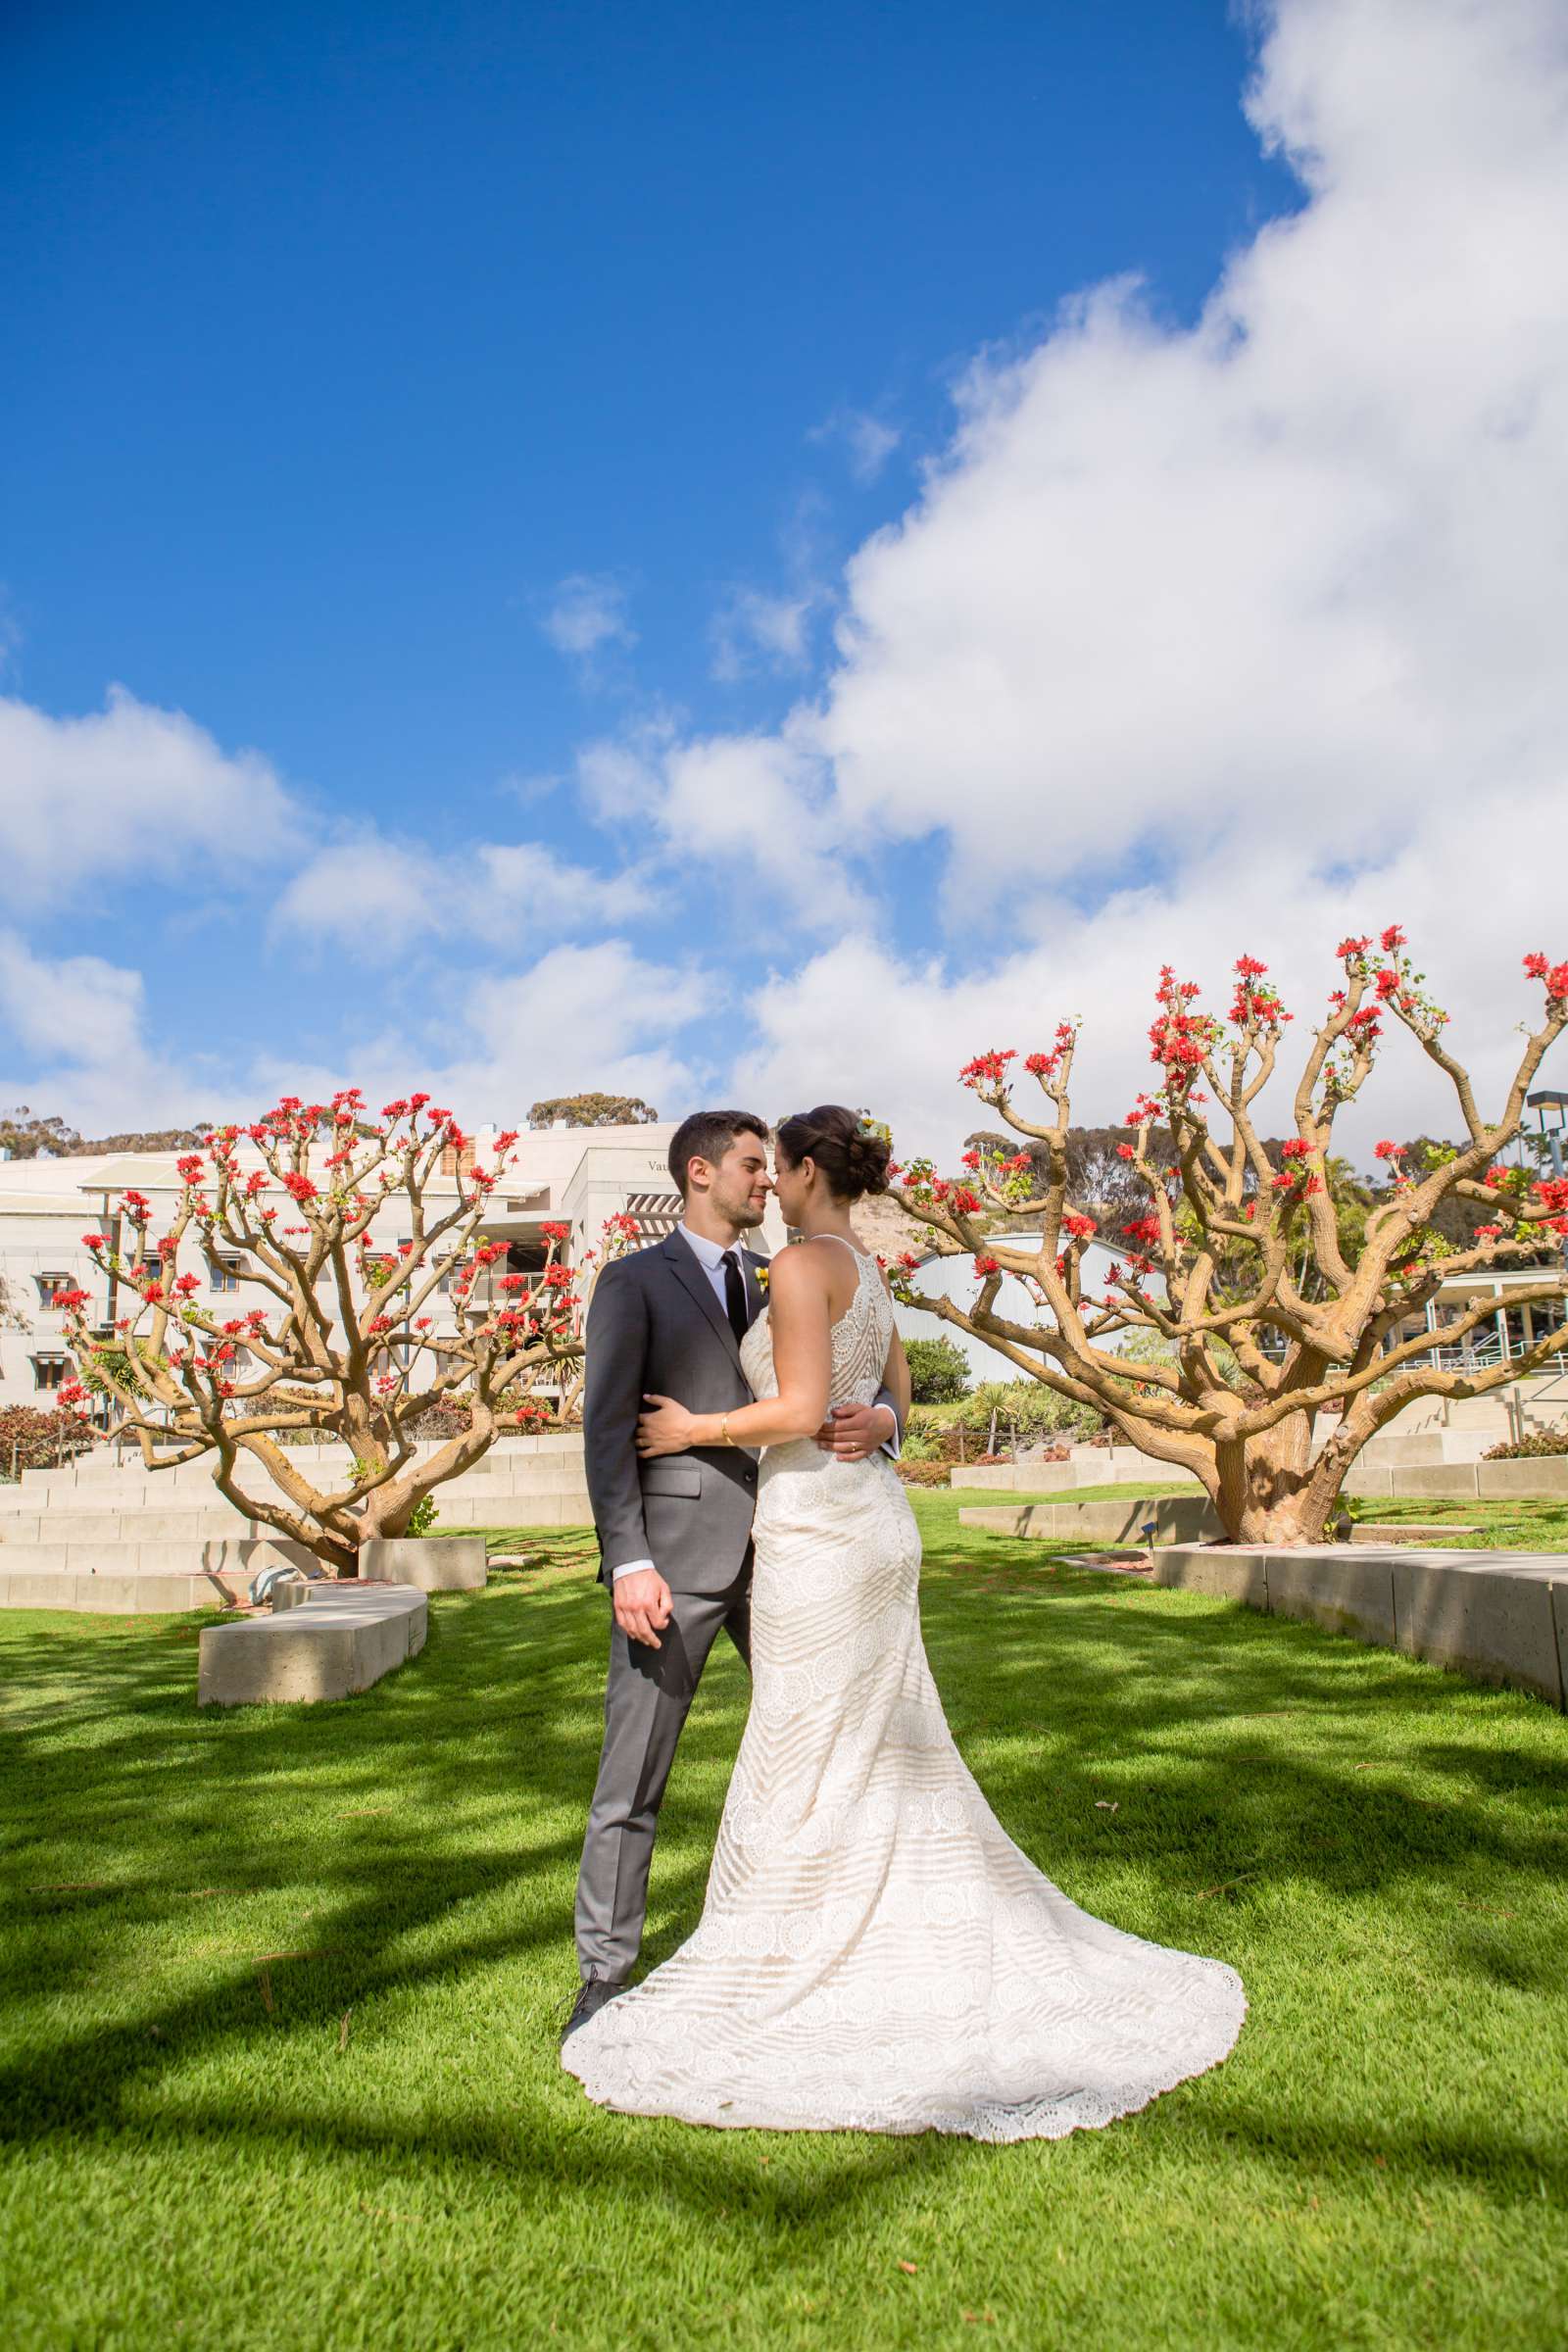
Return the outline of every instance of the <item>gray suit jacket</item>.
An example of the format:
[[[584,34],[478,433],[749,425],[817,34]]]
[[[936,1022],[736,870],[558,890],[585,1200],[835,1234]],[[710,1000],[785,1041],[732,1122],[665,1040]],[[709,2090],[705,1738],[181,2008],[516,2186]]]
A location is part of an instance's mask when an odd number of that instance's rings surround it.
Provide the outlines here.
[[[695,1413],[722,1413],[752,1402],[734,1333],[703,1268],[678,1232],[666,1240],[608,1264],[595,1286],[587,1323],[584,1408],[586,1477],[601,1551],[601,1578],[609,1585],[616,1565],[651,1557],[672,1591],[720,1592],[733,1583],[745,1564],[757,1495],[758,1453],[743,1446],[708,1448],[642,1461],[635,1449],[635,1428],[645,1393],[670,1396]],[[753,1319],[763,1301],[756,1274],[766,1259],[741,1251]]]

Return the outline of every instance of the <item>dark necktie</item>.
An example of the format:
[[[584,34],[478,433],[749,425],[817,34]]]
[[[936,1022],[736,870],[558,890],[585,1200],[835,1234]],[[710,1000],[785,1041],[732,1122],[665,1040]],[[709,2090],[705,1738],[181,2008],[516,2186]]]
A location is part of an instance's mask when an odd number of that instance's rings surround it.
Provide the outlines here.
[[[749,1326],[749,1317],[745,1285],[737,1254],[734,1250],[723,1252],[726,1306],[728,1317],[738,1344],[745,1339]]]

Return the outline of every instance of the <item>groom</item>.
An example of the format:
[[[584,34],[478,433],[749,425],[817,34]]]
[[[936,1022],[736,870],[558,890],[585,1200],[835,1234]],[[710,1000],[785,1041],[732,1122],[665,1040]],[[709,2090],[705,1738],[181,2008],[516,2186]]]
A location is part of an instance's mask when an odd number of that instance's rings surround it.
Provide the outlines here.
[[[769,1191],[766,1122],[744,1111],[697,1112],[677,1127],[668,1163],[683,1202],[682,1221],[668,1240],[607,1265],[595,1288],[587,1326],[584,1429],[587,1483],[613,1614],[601,1764],[589,1817],[577,1888],[575,1934],[582,1986],[564,2032],[569,2034],[625,1986],[640,1946],[658,1815],[678,1740],[711,1645],[722,1628],[749,1665],[752,1521],[758,1491],[758,1454],[740,1446],[640,1460],[634,1442],[646,1395],[667,1395],[697,1413],[726,1412],[752,1402],[739,1347],[763,1302],[766,1261],[741,1243],[761,1224]],[[838,1405],[816,1439],[825,1451],[858,1460],[899,1441],[898,1418],[885,1395],[874,1405]]]

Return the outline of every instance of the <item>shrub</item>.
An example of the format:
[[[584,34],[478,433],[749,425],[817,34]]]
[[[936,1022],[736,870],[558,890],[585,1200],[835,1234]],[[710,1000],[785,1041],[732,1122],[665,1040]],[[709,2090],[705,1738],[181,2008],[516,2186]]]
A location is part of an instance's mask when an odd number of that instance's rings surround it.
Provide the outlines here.
[[[968,1393],[972,1382],[966,1356],[955,1343],[946,1339],[915,1338],[904,1343],[911,1378],[912,1401],[924,1404],[951,1402],[963,1398]]]
[[[906,1484],[922,1488],[946,1488],[950,1481],[950,1463],[944,1459],[910,1458],[905,1453],[896,1465],[900,1477]]]
[[[46,1412],[24,1404],[0,1408],[0,1479],[10,1481],[14,1470],[50,1467],[91,1447],[95,1439],[78,1414],[59,1407]]]
[[[1031,1378],[1007,1383],[985,1383],[965,1399],[956,1421],[968,1432],[988,1435],[994,1410],[999,1434],[1013,1429],[1031,1441],[1060,1432],[1074,1440],[1091,1437],[1103,1423],[1099,1410],[1059,1395]]]
[[[945,1459],[946,1454],[940,1434],[911,1425],[906,1431],[902,1443],[900,1459],[910,1461],[925,1461]]]

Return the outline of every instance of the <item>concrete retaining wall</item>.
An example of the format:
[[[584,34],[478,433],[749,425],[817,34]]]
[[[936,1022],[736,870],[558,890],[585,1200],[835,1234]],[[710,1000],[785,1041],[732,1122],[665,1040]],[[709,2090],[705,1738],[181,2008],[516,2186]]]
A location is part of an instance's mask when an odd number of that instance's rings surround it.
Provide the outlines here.
[[[984,1505],[961,1508],[958,1514],[960,1526],[1012,1536],[1104,1543],[1142,1543],[1144,1528],[1152,1520],[1156,1542],[1194,1544],[1220,1538],[1224,1532],[1206,1496],[1116,1498],[1085,1502],[1045,1502],[1009,1506]]]
[[[1026,1455],[1012,1463],[990,1463],[973,1471],[957,1462],[953,1473],[954,1487],[998,1487],[1005,1494],[1072,1494],[1073,1487],[1148,1487],[1152,1478],[1202,1494],[1198,1481],[1183,1470],[1164,1470],[1145,1453],[1135,1453],[1123,1446],[1113,1458],[1106,1452],[1098,1457],[1098,1469],[1082,1463],[1033,1463]]]
[[[1352,1466],[1342,1491],[1348,1497],[1375,1499],[1452,1497],[1489,1500],[1568,1498],[1568,1455],[1493,1461],[1479,1459],[1377,1460],[1362,1454]],[[979,1467],[955,1466],[950,1477],[953,1488],[1046,1494],[1069,1493],[1077,1486],[1125,1485],[1134,1492],[1152,1481],[1190,1483],[1142,1454],[1120,1449],[1098,1453],[1099,1468],[1092,1474],[1075,1462],[1033,1464],[1025,1457],[1011,1463]],[[1403,1441],[1412,1449],[1422,1441]]]
[[[1391,1550],[1385,1553],[1329,1545],[1282,1551],[1259,1546],[1204,1547],[1178,1544],[1154,1554],[1153,1575],[1158,1584],[1211,1594],[1304,1621],[1462,1672],[1473,1680],[1526,1690],[1562,1709],[1568,1696],[1568,1555],[1498,1551]]]
[[[1357,1460],[1347,1479],[1343,1491],[1348,1496],[1371,1498],[1412,1498],[1444,1496],[1487,1500],[1568,1498],[1568,1456],[1544,1456],[1527,1459],[1415,1464],[1391,1464]]]

